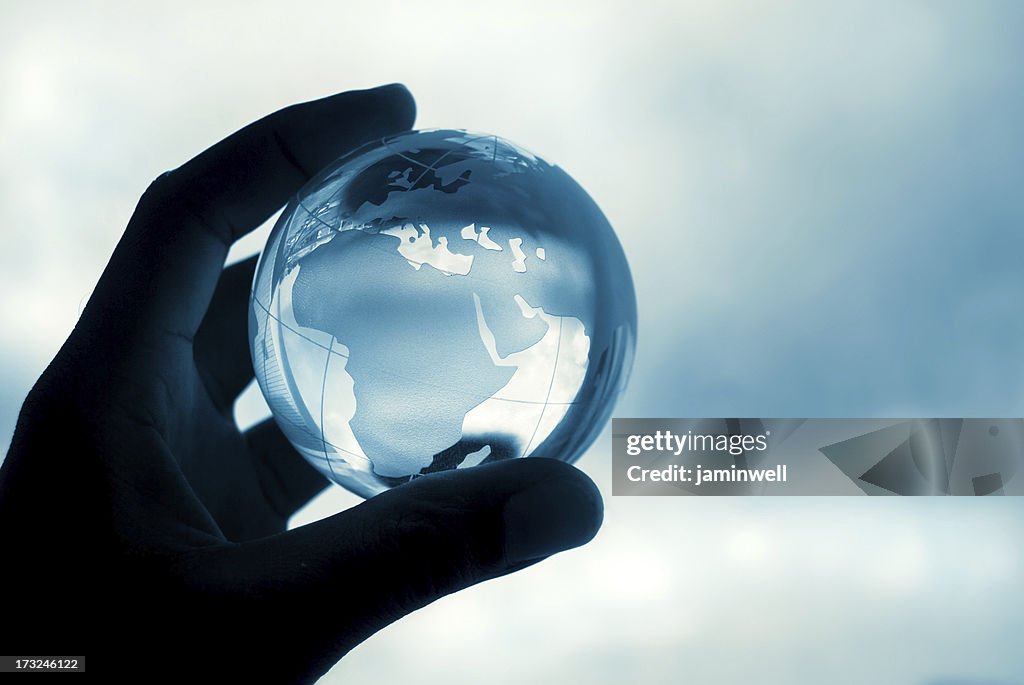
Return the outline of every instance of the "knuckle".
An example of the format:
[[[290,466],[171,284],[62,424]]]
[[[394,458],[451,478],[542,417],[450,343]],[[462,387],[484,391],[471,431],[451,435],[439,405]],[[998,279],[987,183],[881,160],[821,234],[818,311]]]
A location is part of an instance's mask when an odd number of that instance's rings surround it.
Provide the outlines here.
[[[389,539],[404,553],[437,551],[440,546],[445,544],[439,519],[439,513],[430,505],[417,504],[417,506],[404,508],[389,519],[383,532],[385,537]]]
[[[143,223],[151,222],[156,217],[172,218],[225,245],[233,243],[238,231],[213,200],[215,193],[208,180],[189,165],[164,172],[152,180],[143,192],[135,211],[136,217],[144,217]]]
[[[489,524],[487,513],[467,510],[456,502],[449,503],[419,500],[410,503],[390,518],[382,533],[399,558],[414,560],[422,572],[420,592],[434,596],[471,584],[482,570],[491,567],[500,556],[502,547],[497,527]]]
[[[180,213],[180,202],[176,201],[180,195],[181,182],[175,169],[161,174],[151,181],[143,192],[138,201],[132,217],[127,227],[128,235],[141,235],[148,232],[154,220],[159,217],[168,218],[172,216],[172,212]]]
[[[176,170],[168,170],[158,175],[154,180],[150,182],[140,198],[140,205],[148,205],[153,204],[162,205],[177,195],[180,185]]]
[[[177,221],[227,246],[234,242],[236,230],[229,219],[222,214],[217,204],[210,198],[215,194],[206,181],[187,166],[160,173],[148,186],[139,200],[132,223],[149,225],[158,217]]]

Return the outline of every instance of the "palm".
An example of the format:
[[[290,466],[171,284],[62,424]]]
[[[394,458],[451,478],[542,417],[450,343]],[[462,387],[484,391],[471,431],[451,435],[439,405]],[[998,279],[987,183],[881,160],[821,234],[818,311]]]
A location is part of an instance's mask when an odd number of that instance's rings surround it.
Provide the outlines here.
[[[243,433],[238,430],[232,415],[233,399],[252,377],[246,333],[247,296],[256,260],[251,259],[225,269],[211,305],[191,347],[183,343],[178,350],[178,364],[186,366],[191,402],[172,405],[182,412],[180,437],[171,446],[171,451],[193,491],[228,540],[240,542],[284,531],[289,516],[327,483],[294,452],[271,420]],[[267,458],[272,451],[275,459]]]
[[[257,458],[253,448],[236,426],[231,416],[214,405],[204,388],[196,397],[190,416],[186,420],[186,437],[172,452],[193,491],[228,540],[241,541],[258,538],[284,530],[290,513],[280,503],[280,485],[271,469]],[[198,373],[192,383],[202,383]]]
[[[198,407],[191,421],[194,435],[201,436],[192,449],[182,449],[175,455],[185,476],[203,505],[217,523],[227,540],[240,541],[258,538],[284,530],[290,513],[275,506],[270,472],[253,456],[252,449],[230,419],[208,406]]]

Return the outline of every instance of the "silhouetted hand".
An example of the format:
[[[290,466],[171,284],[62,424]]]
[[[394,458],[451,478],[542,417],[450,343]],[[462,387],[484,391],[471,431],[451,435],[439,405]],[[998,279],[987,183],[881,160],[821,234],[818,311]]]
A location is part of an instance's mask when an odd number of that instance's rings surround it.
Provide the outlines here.
[[[592,538],[600,524],[602,505],[594,484],[575,468],[547,458],[518,460],[423,477],[315,524],[284,533],[287,519],[327,484],[296,454],[271,420],[240,434],[232,418],[232,402],[253,377],[247,339],[247,301],[254,259],[221,270],[231,243],[272,215],[312,174],[355,145],[412,126],[415,104],[403,86],[342,94],[285,109],[244,128],[174,171],[162,175],[147,189],[73,333],[27,397],[0,479],[0,511],[3,646],[5,654],[87,654],[89,671],[121,671],[141,682],[190,676],[189,681],[229,673],[233,682],[301,682],[314,680],[357,643],[391,622],[445,594],[513,571]],[[77,239],[69,225],[66,240]]]

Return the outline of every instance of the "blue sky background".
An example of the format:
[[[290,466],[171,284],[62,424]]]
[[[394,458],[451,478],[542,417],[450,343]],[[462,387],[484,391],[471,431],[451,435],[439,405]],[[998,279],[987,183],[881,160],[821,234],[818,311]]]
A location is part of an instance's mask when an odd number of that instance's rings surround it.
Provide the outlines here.
[[[1024,416],[1024,70],[1024,6],[1010,2],[538,2],[508,3],[289,2],[128,3],[115,0],[104,4],[5,2],[0,12],[0,329],[0,438],[6,446],[22,397],[70,330],[143,189],[152,178],[239,127],[283,105],[354,87],[403,80],[418,98],[420,127],[459,127],[496,132],[562,165],[590,191],[615,225],[633,267],[640,307],[640,343],[633,382],[617,413],[622,416]],[[1024,660],[1012,637],[1024,633],[1024,506],[1016,501],[837,499],[747,500],[611,499],[608,484],[610,442],[604,439],[579,463],[608,493],[606,527],[593,544],[509,578],[448,598],[371,639],[336,667],[324,682],[627,682],[984,684],[1024,682]],[[333,489],[302,514],[308,521],[356,501]],[[243,423],[260,416],[259,394],[249,393],[237,410]],[[238,245],[234,257],[259,250],[266,227]]]

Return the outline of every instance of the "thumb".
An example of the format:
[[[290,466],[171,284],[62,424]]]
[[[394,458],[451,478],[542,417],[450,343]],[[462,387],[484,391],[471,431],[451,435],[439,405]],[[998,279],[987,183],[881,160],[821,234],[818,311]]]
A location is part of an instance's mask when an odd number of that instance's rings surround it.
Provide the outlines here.
[[[595,484],[575,467],[552,459],[526,458],[429,475],[396,488],[320,522],[254,542],[190,554],[187,568],[178,568],[186,583],[207,596],[234,597],[235,617],[250,616],[243,626],[233,627],[251,648],[260,642],[289,657],[292,666],[301,661],[312,669],[301,675],[314,676],[325,671],[348,650],[384,626],[442,596],[522,568],[555,553],[584,544],[595,535],[602,521],[603,503]]]

